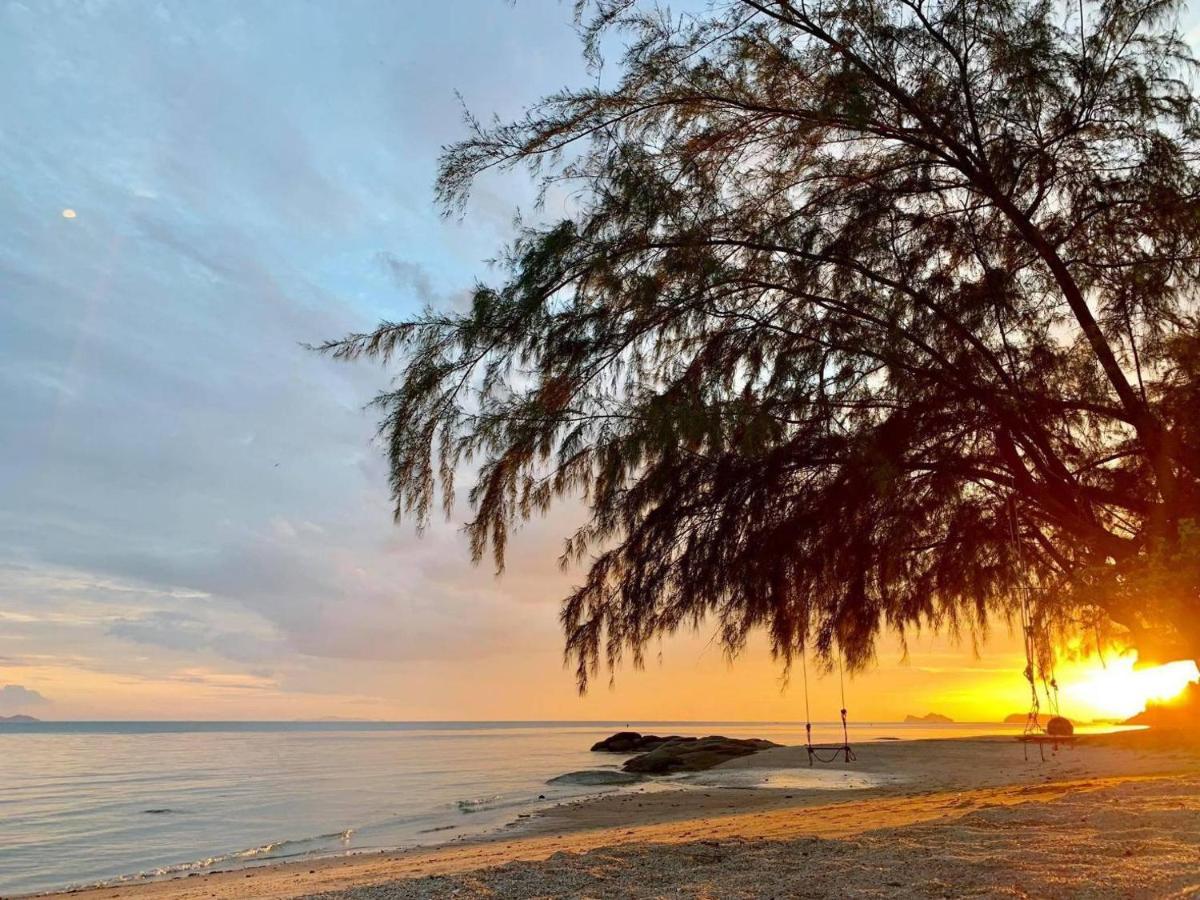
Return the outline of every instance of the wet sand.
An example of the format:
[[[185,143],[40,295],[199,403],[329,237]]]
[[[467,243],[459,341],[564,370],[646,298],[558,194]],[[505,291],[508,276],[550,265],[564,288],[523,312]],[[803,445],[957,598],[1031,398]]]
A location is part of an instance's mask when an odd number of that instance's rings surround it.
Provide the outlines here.
[[[123,900],[331,897],[359,900],[448,897],[764,897],[779,896],[1060,897],[1069,896],[1200,897],[1200,735],[1140,732],[1084,738],[1041,761],[1035,748],[1028,759],[1012,738],[871,743],[856,747],[858,761],[821,767],[822,779],[852,781],[856,787],[798,788],[790,783],[809,769],[804,748],[778,748],[727,763],[678,790],[613,795],[556,806],[487,838],[429,848],[296,862],[161,881],[88,889],[69,896]]]

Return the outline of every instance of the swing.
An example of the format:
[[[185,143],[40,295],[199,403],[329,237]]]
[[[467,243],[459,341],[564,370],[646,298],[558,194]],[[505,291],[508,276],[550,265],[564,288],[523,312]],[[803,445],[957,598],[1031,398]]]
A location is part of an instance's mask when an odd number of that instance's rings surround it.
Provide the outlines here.
[[[1041,760],[1045,761],[1045,746],[1050,745],[1053,753],[1057,753],[1060,746],[1074,746],[1074,727],[1070,720],[1060,714],[1058,699],[1058,685],[1052,669],[1049,679],[1042,675],[1043,685],[1053,708],[1054,714],[1043,727],[1039,718],[1040,705],[1032,661],[1028,663],[1024,674],[1031,686],[1031,707],[1023,732],[1017,739],[1023,743],[1025,750],[1025,760],[1029,759],[1028,745],[1033,744],[1038,747]]]
[[[847,711],[845,698],[844,667],[839,646],[838,663],[839,683],[841,694],[841,707],[840,711],[843,739],[842,744],[812,744],[812,724],[810,708],[808,678],[806,658],[806,648],[801,650],[806,719],[806,747],[810,768],[815,762],[832,763],[842,757],[846,763],[855,762],[856,756],[851,747],[848,738]]]
[[[1046,657],[1049,661],[1049,672],[1042,668],[1040,674],[1044,691],[1054,713],[1043,728],[1040,719],[1040,699],[1037,686],[1038,675],[1037,652],[1039,635],[1045,643],[1045,634],[1036,628],[1030,606],[1027,586],[1022,580],[1020,610],[1026,665],[1023,674],[1030,687],[1031,703],[1023,731],[1016,739],[1023,743],[1026,762],[1029,760],[1029,744],[1037,745],[1041,761],[1045,761],[1045,746],[1050,745],[1053,753],[1057,753],[1060,745],[1074,746],[1074,725],[1061,714],[1059,707],[1059,687],[1054,670],[1053,647],[1046,646]],[[1011,537],[1015,553],[1020,563],[1021,554],[1017,531],[1015,504],[1009,498],[1009,504]]]

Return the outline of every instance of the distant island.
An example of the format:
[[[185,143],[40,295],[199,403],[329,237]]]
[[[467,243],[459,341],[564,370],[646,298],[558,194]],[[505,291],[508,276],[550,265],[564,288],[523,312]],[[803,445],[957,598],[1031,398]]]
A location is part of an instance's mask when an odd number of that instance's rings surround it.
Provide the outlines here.
[[[10,716],[0,716],[0,723],[34,723],[42,721],[35,717],[22,714],[17,714]]]
[[[1024,724],[1029,720],[1029,713],[1014,713],[1009,715],[1003,720],[1004,724]]]
[[[923,716],[907,715],[904,720],[904,724],[953,724],[954,720],[946,716],[931,712]]]

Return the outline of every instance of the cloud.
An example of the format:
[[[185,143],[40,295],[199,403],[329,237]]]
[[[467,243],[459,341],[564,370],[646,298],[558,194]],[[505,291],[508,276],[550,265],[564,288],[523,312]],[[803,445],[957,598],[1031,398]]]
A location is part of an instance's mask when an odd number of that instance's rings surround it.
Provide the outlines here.
[[[9,714],[48,704],[50,701],[36,690],[29,689],[17,684],[7,684],[0,688],[0,714]]]
[[[516,586],[537,583],[536,577],[497,581],[487,567],[473,568],[459,534],[451,527],[435,527],[421,540],[399,538],[391,545],[396,530],[389,521],[383,493],[357,509],[361,522],[349,516],[319,531],[296,527],[284,528],[279,520],[222,548],[203,567],[185,576],[185,583],[214,596],[232,599],[276,626],[293,648],[311,657],[402,662],[493,657],[558,640],[554,616],[541,607],[521,603],[514,594]],[[558,599],[566,585],[548,554],[543,563],[553,588],[542,582],[541,591]]]
[[[433,303],[436,297],[428,270],[418,263],[400,259],[395,254],[382,250],[376,256],[377,262],[389,275],[398,288],[411,294],[423,305]]]
[[[171,650],[192,652],[207,651],[236,662],[257,663],[276,658],[285,650],[278,638],[244,631],[222,630],[189,613],[169,610],[155,610],[136,617],[118,619],[109,626],[107,634],[115,637]]]
[[[230,673],[214,672],[202,669],[189,669],[173,673],[168,680],[177,682],[227,690],[275,691],[279,686],[269,674],[260,672],[248,673]]]

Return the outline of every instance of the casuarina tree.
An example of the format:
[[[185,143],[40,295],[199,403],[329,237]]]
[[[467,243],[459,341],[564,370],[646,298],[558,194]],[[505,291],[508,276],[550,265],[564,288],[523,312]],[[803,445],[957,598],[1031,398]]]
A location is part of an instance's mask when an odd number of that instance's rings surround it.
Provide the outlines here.
[[[565,540],[564,562],[582,562],[584,576],[561,610],[567,650],[582,688],[604,663],[638,662],[651,639],[706,622],[733,653],[759,628],[785,661],[804,649],[864,666],[882,630],[982,629],[1025,605],[1039,635],[1117,637],[1158,658],[1200,658],[1200,217],[1194,60],[1176,28],[1176,0],[1036,2],[1032,0],[723,0],[683,16],[640,0],[598,0],[577,6],[584,53],[599,66],[596,84],[544,98],[514,123],[468,121],[468,138],[444,152],[438,194],[449,211],[470,214],[469,187],[485,170],[525,165],[573,203],[566,219],[524,229],[503,253],[500,283],[476,286],[469,311],[435,309],[324,345],[337,358],[378,357],[399,364],[398,380],[379,397],[397,515],[425,521],[443,491],[448,510],[456,472],[470,478],[470,548],[502,565],[508,530],[565,497],[582,497],[586,518]]]

